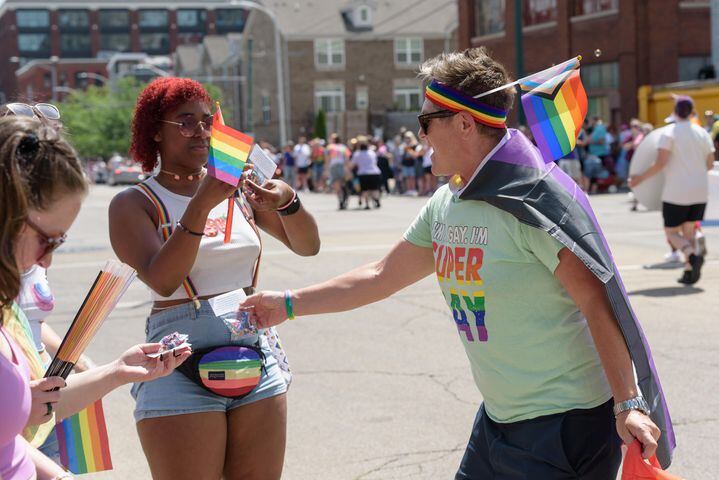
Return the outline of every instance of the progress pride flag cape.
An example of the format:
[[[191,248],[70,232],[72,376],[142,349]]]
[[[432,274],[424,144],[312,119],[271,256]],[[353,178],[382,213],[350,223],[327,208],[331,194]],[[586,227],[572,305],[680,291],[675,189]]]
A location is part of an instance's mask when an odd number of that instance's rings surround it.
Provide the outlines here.
[[[510,139],[487,161],[478,174],[460,195],[460,199],[484,201],[514,216],[521,222],[547,232],[575,254],[604,285],[614,313],[623,334],[636,370],[639,388],[651,408],[651,418],[662,431],[657,456],[664,469],[670,465],[672,453],[676,443],[671,421],[649,346],[638,321],[634,314],[608,245],[584,192],[553,162],[545,163],[538,149],[521,133],[514,129],[509,129]]]

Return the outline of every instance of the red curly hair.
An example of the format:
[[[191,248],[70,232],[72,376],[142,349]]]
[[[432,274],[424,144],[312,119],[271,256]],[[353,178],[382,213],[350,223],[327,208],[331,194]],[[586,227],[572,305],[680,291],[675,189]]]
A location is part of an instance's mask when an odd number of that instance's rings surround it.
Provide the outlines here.
[[[211,98],[201,84],[194,80],[188,78],[166,77],[160,77],[153,80],[139,95],[133,116],[130,154],[142,167],[144,171],[149,172],[156,167],[159,148],[154,138],[159,129],[159,122],[167,112],[177,108],[184,103],[197,100],[211,103]]]

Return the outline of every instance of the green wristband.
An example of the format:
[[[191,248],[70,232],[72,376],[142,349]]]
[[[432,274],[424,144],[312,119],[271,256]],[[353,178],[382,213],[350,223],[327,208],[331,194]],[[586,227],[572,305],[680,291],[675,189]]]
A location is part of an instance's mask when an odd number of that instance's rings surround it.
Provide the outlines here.
[[[291,294],[290,290],[286,290],[284,294],[285,303],[287,318],[290,320],[294,320],[295,318],[293,311],[293,307]]]

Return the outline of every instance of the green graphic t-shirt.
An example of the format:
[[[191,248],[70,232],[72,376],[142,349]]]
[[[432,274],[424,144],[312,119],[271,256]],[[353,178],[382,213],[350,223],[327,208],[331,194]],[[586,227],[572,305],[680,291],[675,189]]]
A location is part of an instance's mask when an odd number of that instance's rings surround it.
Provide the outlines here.
[[[487,414],[496,422],[513,422],[561,412],[576,408],[591,408],[606,402],[612,395],[585,319],[553,273],[559,262],[557,254],[564,247],[546,232],[520,223],[514,216],[484,202],[456,199],[446,185],[433,195],[403,237],[414,245],[433,249],[437,280],[450,310],[470,362],[474,380],[483,395]]]

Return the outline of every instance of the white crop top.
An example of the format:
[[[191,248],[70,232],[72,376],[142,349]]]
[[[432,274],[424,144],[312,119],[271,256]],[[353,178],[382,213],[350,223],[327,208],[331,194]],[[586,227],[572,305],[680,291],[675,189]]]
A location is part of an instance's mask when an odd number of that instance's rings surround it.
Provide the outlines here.
[[[260,253],[260,240],[256,232],[246,219],[238,205],[234,205],[231,240],[229,244],[224,244],[225,221],[227,213],[227,202],[223,202],[210,211],[197,255],[189,276],[197,291],[199,296],[212,295],[251,286],[253,278],[254,267]],[[168,212],[173,230],[187,208],[191,198],[171,192],[158,183],[152,176],[145,182],[163,202]],[[152,290],[152,299],[156,301],[184,299],[189,297],[181,285],[170,297],[164,297]],[[141,188],[134,186],[136,190],[147,196]],[[158,226],[158,234],[162,238],[161,230]],[[252,215],[249,205],[247,209]]]

